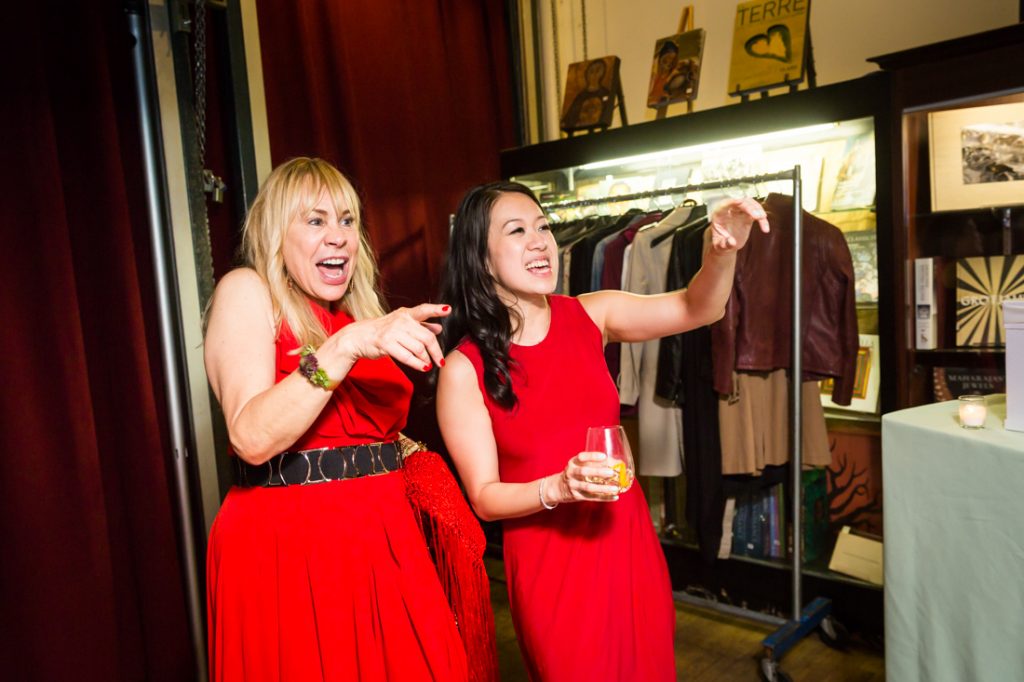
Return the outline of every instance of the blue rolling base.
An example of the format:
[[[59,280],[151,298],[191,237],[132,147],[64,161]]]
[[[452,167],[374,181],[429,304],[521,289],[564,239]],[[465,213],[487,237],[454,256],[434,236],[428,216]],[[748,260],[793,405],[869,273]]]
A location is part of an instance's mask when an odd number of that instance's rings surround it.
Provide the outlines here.
[[[804,608],[799,621],[789,620],[777,630],[762,641],[767,655],[773,660],[777,662],[798,642],[808,634],[816,630],[824,619],[831,614],[831,601],[824,598],[818,597]]]

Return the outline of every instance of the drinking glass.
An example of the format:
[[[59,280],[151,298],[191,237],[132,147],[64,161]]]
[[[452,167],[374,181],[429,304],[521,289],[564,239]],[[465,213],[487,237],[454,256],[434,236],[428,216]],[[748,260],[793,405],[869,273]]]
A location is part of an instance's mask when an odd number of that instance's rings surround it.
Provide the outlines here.
[[[585,451],[604,453],[607,458],[603,464],[615,470],[615,475],[610,479],[598,477],[585,477],[588,481],[594,483],[618,486],[620,494],[626,492],[631,486],[634,480],[634,465],[628,440],[623,428],[619,426],[600,426],[589,428],[586,437]]]

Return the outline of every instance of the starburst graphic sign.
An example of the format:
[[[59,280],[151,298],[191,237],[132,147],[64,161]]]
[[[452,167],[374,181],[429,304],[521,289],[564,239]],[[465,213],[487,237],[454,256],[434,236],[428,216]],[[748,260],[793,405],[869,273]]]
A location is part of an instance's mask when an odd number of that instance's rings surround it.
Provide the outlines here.
[[[1002,304],[1003,300],[1024,300],[1024,255],[977,257],[960,259],[957,263],[957,283],[956,296],[957,300],[956,341],[958,346],[978,346],[982,347],[1001,346],[1005,344],[1005,330],[1003,321]]]

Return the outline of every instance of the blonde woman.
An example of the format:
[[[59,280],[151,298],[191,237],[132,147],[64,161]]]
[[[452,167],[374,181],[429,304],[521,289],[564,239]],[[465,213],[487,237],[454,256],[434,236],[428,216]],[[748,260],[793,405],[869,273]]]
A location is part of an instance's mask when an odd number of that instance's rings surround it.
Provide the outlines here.
[[[360,221],[360,203],[349,181],[331,165],[319,159],[296,158],[273,170],[248,213],[243,236],[244,266],[225,275],[216,288],[207,319],[205,362],[209,381],[224,411],[239,483],[229,491],[210,533],[207,573],[210,678],[220,680],[466,680],[467,656],[406,493],[399,430],[405,425],[412,388],[396,361],[421,372],[442,363],[437,324],[427,321],[448,314],[448,306],[426,304],[384,314],[376,286],[376,265]]]

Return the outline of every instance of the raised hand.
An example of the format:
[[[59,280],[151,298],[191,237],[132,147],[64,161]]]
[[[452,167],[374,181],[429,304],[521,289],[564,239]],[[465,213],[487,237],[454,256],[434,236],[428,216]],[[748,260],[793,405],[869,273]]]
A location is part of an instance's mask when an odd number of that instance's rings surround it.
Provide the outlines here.
[[[425,303],[412,308],[399,308],[382,317],[354,322],[335,333],[316,352],[322,364],[330,354],[345,356],[353,362],[360,358],[373,359],[388,356],[418,371],[429,371],[434,363],[443,366],[443,354],[436,337],[441,331],[441,325],[427,320],[447,316],[451,310],[447,305]]]
[[[732,252],[737,251],[743,247],[747,241],[754,222],[758,223],[762,232],[768,233],[770,229],[764,208],[752,198],[747,197],[739,199],[729,199],[718,205],[713,212],[710,219],[710,231],[712,247],[715,251],[724,252]]]

